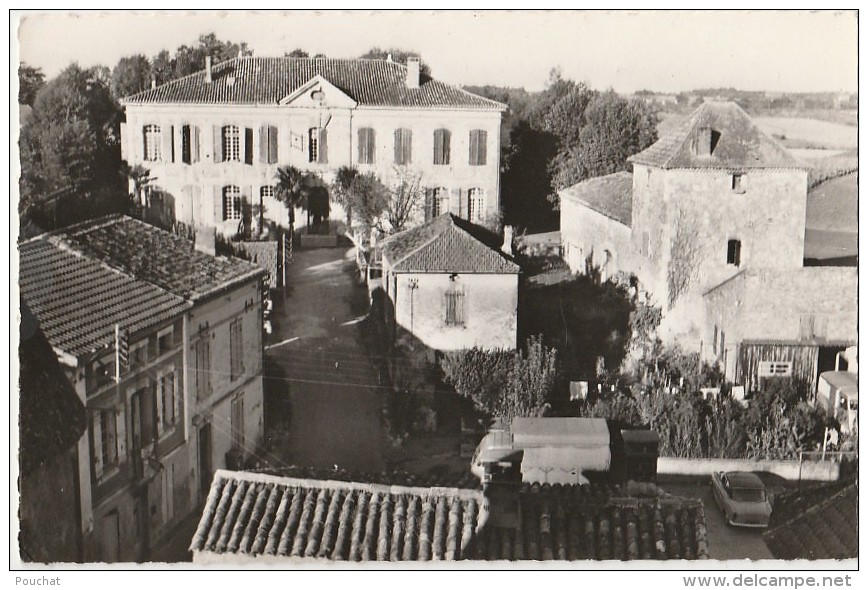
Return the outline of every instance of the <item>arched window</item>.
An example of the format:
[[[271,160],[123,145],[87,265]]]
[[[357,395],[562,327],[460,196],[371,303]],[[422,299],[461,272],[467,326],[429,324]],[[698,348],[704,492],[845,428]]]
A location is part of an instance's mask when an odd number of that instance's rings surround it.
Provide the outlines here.
[[[240,140],[240,130],[238,126],[232,125],[222,127],[222,149],[223,161],[241,161]]]
[[[145,161],[159,161],[161,158],[161,128],[156,125],[147,125],[143,127],[144,147],[144,157]]]
[[[223,220],[239,220],[242,216],[242,201],[240,189],[237,186],[231,185],[223,188]]]
[[[468,192],[468,218],[470,221],[479,222],[484,221],[486,209],[484,190],[477,188],[471,188]]]

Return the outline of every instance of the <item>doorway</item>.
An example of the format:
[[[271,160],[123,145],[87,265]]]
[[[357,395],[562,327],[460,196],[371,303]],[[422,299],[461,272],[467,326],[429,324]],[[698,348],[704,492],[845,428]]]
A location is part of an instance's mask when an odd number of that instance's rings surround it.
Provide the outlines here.
[[[105,561],[109,563],[120,561],[120,545],[119,522],[119,515],[117,510],[113,510],[105,515],[102,520],[102,535],[103,557]]]

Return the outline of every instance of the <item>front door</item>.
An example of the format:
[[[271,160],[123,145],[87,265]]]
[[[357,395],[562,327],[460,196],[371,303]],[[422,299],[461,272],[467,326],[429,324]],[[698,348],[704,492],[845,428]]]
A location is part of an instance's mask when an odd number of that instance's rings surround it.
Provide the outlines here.
[[[200,482],[200,499],[205,500],[209,491],[212,477],[211,468],[211,427],[210,423],[205,423],[199,428],[198,433],[199,466]]]

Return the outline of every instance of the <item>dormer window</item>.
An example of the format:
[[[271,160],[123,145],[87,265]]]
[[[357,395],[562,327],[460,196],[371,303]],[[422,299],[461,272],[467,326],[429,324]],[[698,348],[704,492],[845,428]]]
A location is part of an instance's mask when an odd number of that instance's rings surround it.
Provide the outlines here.
[[[705,157],[712,156],[721,137],[721,133],[709,127],[703,127],[698,129],[692,143],[692,151],[696,156]]]

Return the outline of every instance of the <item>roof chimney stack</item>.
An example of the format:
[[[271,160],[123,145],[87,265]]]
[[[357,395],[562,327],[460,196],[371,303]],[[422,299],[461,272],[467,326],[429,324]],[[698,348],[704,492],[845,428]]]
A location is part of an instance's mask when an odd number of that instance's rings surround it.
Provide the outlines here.
[[[406,64],[407,71],[406,84],[407,88],[416,89],[420,87],[420,58],[415,56],[408,56]]]
[[[504,237],[503,243],[501,248],[502,252],[509,256],[513,256],[513,243],[514,229],[512,225],[506,225],[503,227]]]
[[[208,84],[212,82],[212,59],[210,55],[205,57],[205,80]]]

